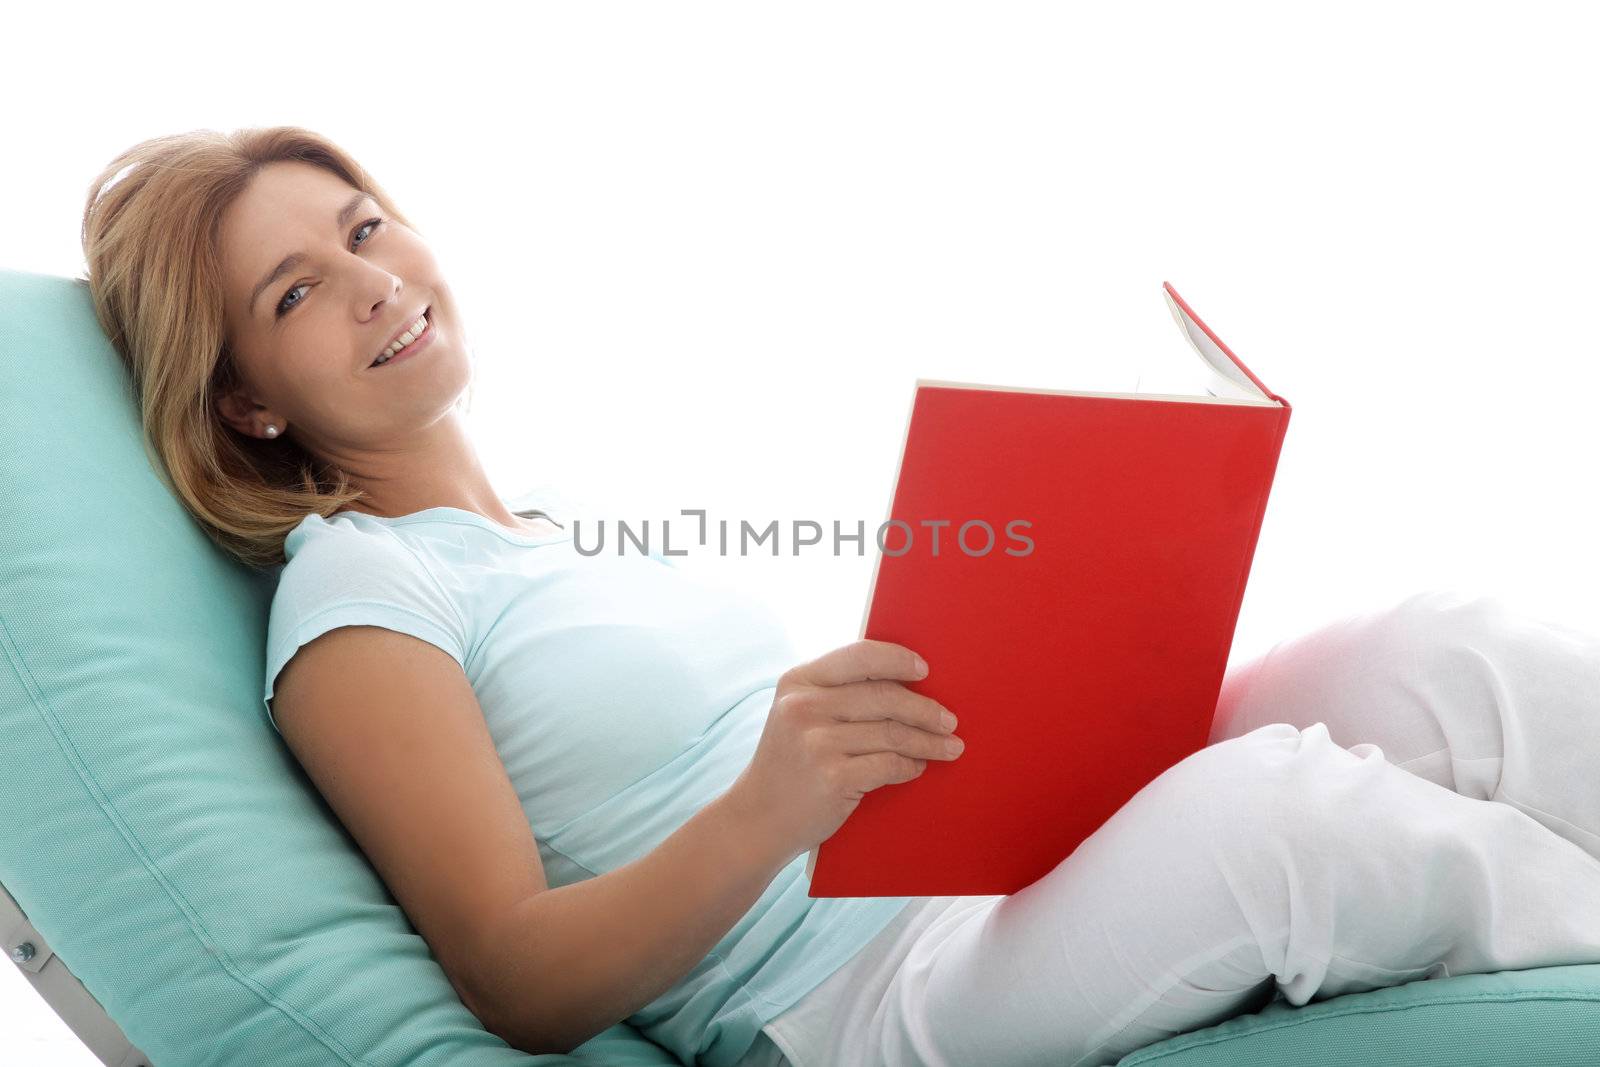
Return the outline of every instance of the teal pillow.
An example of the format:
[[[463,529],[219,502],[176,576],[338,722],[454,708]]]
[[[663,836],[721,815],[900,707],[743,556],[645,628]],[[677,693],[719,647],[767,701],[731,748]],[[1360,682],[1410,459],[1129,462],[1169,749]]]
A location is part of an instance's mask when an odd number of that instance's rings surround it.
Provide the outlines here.
[[[1409,1067],[1591,1067],[1600,1062],[1600,965],[1582,964],[1436,978],[1340,996],[1297,1007],[1278,999],[1256,1013],[1233,1017],[1211,1027],[1176,1036],[1127,1054],[1115,1067],[1369,1067],[1382,1064]]]
[[[0,728],[5,764],[0,780],[0,879],[41,934],[134,1044],[159,1067],[193,1064],[370,1065],[677,1064],[677,1057],[620,1022],[569,1056],[528,1056],[488,1033],[461,1003],[432,953],[266,719],[260,703],[271,580],[222,553],[183,509],[144,450],[129,378],[93,315],[87,285],[67,278],[0,270]]]

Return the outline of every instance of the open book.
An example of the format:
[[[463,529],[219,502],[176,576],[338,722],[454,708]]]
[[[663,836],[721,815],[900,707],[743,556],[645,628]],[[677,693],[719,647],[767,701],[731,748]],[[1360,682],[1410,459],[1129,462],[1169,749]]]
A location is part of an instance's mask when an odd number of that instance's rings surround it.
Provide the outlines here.
[[[876,560],[860,636],[906,644],[930,664],[928,677],[908,685],[954,711],[966,749],[955,761],[930,759],[920,777],[870,791],[838,831],[808,854],[811,897],[1013,894],[1049,872],[1144,786],[1207,741],[1255,548],[1291,411],[1198,318],[1168,282],[1162,291],[1183,336],[1204,363],[1195,395],[1058,391],[918,379],[915,386],[890,511]]]

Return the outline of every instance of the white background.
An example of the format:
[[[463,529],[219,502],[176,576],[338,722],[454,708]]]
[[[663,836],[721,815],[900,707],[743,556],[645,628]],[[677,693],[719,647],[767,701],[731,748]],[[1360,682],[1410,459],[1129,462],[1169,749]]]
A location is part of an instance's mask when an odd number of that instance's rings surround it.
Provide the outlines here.
[[[122,11],[11,12],[5,68],[0,267],[73,275],[82,271],[77,229],[88,182],[118,151],[148,137],[191,129],[298,123],[333,137],[371,170],[433,244],[470,322],[478,365],[470,417],[498,490],[549,483],[634,521],[703,506],[715,518],[878,524],[886,515],[912,381],[919,377],[1060,388],[1127,390],[1194,361],[1160,297],[1168,280],[1260,379],[1295,407],[1233,644],[1233,665],[1324,621],[1439,586],[1498,594],[1551,618],[1600,631],[1595,509],[1597,204],[1595,35],[1575,6],[1439,4],[806,4],[139,5]],[[695,553],[690,563],[770,595],[808,657],[857,638],[873,559],[811,549],[776,559]],[[0,967],[1,1060],[32,1064],[94,1063],[10,967]]]

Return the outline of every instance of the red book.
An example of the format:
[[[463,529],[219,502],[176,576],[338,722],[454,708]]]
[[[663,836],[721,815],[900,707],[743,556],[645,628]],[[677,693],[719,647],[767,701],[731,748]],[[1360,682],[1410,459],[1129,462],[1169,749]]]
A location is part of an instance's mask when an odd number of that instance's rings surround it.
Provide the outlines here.
[[[904,644],[929,662],[928,677],[905,685],[951,708],[967,748],[955,761],[930,759],[921,777],[869,791],[843,826],[809,854],[807,873],[813,898],[1013,894],[1047,874],[1145,785],[1207,742],[1270,489],[1291,412],[1198,318],[1168,282],[1163,294],[1184,336],[1204,362],[1205,395],[1056,391],[924,380],[916,382],[888,523],[883,532],[861,636]]]

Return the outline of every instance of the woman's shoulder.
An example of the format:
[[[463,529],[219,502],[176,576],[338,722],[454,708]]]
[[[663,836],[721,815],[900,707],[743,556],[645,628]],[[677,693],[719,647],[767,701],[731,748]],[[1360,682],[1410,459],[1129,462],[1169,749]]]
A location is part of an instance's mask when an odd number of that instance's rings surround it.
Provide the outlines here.
[[[397,600],[426,604],[435,611],[443,608],[443,589],[435,571],[416,548],[406,542],[400,532],[367,516],[347,512],[324,516],[309,513],[291,532],[285,542],[285,561],[280,567],[273,599],[275,609],[289,605],[301,611],[314,605],[370,599]]]
[[[300,561],[353,557],[357,560],[372,555],[389,556],[405,554],[405,549],[393,528],[359,512],[342,511],[326,516],[315,513],[308,513],[287,536],[284,546],[286,571]]]

